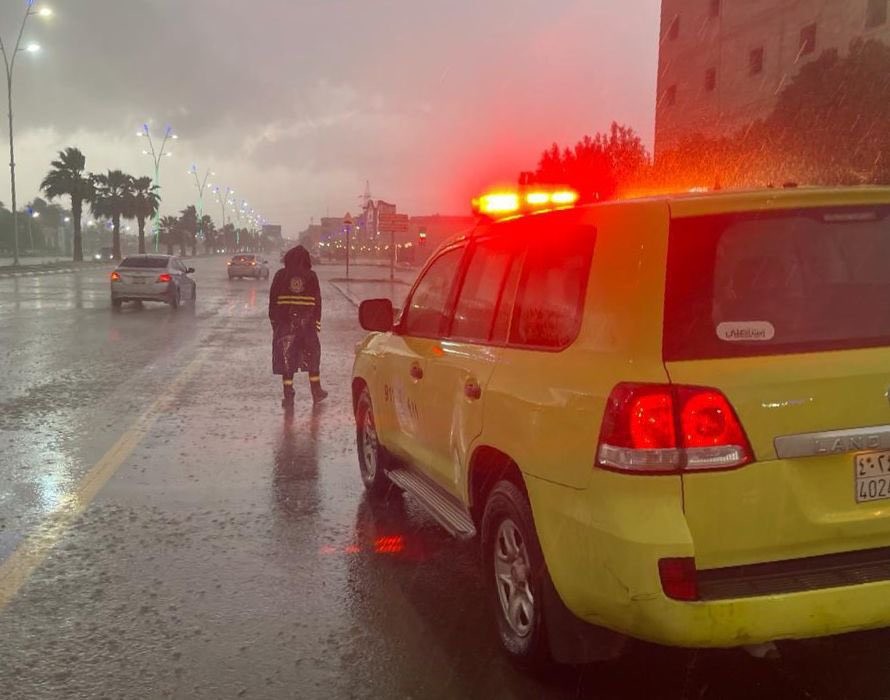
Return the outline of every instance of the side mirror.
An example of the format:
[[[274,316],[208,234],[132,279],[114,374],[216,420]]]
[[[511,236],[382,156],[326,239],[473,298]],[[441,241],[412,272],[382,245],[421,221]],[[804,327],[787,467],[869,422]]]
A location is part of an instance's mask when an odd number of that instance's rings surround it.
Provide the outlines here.
[[[195,268],[191,267],[188,267],[185,271],[189,274],[191,274],[195,272]]]
[[[392,302],[388,299],[372,299],[361,302],[359,309],[359,319],[361,327],[365,330],[375,332],[390,332],[393,328],[394,312]]]

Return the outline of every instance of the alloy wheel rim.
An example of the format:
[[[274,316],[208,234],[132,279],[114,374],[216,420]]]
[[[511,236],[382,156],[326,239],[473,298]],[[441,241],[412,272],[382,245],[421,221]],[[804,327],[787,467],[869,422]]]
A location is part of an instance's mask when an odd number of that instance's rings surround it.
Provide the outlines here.
[[[494,545],[494,573],[499,601],[504,618],[512,631],[518,636],[524,638],[531,633],[535,617],[535,599],[531,587],[531,571],[528,552],[522,533],[511,519],[507,518],[500,523]]]
[[[368,410],[365,414],[362,432],[363,468],[368,481],[373,481],[376,476],[377,470],[377,460],[378,440],[371,412]]]

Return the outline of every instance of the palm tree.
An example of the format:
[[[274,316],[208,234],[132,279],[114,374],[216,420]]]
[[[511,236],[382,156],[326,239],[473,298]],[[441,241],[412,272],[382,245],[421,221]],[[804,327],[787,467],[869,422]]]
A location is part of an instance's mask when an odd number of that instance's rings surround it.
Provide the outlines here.
[[[130,210],[137,220],[138,228],[138,249],[140,254],[145,253],[145,225],[147,220],[155,215],[160,205],[160,197],[158,193],[158,188],[150,177],[146,176],[133,179],[132,184]]]
[[[181,235],[182,234],[180,242],[180,253],[183,258],[186,254],[186,244],[191,243],[192,257],[196,256],[198,221],[198,215],[195,205],[190,205],[180,212]]]
[[[133,177],[119,170],[114,170],[102,175],[92,175],[91,179],[95,188],[91,202],[91,211],[98,216],[105,216],[111,219],[113,227],[113,255],[115,260],[120,260],[121,256],[120,236],[121,218],[133,218],[132,203]]]
[[[181,234],[180,227],[180,221],[178,217],[172,216],[163,216],[159,223],[160,233],[166,244],[168,255],[174,255],[174,244]]]
[[[203,235],[205,253],[212,253],[215,249],[215,243],[216,231],[212,216],[204,214],[199,224],[199,229]]]
[[[85,155],[77,148],[69,147],[59,152],[58,158],[51,163],[52,168],[41,183],[41,190],[51,199],[63,196],[70,196],[74,232],[73,247],[73,260],[78,262],[83,260],[83,250],[81,224],[83,205],[84,201],[91,201],[93,197],[93,185],[89,176],[84,174],[85,166]]]

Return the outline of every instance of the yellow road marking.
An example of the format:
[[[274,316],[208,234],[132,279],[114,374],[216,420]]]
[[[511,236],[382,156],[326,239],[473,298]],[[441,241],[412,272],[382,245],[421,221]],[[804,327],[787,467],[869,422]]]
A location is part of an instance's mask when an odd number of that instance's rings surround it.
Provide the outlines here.
[[[147,434],[157,420],[177,397],[178,392],[206,359],[207,351],[203,350],[176,376],[169,386],[168,392],[154,402],[83,477],[74,491],[64,499],[56,509],[50,513],[36,531],[25,538],[6,560],[0,563],[0,613],[7,606],[43,562],[79,516],[86,510],[98,494]]]

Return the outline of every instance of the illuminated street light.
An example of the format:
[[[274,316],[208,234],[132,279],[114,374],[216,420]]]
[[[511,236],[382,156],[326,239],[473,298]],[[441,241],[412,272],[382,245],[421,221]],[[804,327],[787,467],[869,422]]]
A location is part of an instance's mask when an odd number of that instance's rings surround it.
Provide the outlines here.
[[[203,234],[203,226],[202,222],[204,214],[204,193],[210,177],[216,175],[208,168],[202,181],[200,178],[197,165],[194,163],[188,173],[194,177],[195,185],[198,192],[198,200],[197,204],[198,214],[198,225]]]
[[[143,149],[143,155],[147,155],[151,157],[153,162],[155,171],[154,180],[154,185],[159,194],[160,192],[160,165],[163,158],[172,156],[171,152],[165,151],[169,141],[178,139],[178,135],[174,134],[172,127],[168,125],[165,130],[159,148],[155,148],[155,142],[152,136],[148,123],[144,123],[142,131],[137,134],[141,138],[147,138],[150,149]],[[160,205],[155,212],[153,223],[153,231],[155,242],[155,252],[159,251],[160,221]]]
[[[47,7],[36,8],[40,0],[28,0],[26,10],[20,26],[14,47],[11,53],[7,51],[5,42],[0,37],[0,52],[3,58],[7,81],[9,146],[10,152],[10,176],[11,198],[14,228],[14,266],[19,264],[18,216],[16,194],[13,110],[13,78],[16,59],[20,52],[36,53],[40,47],[35,43],[30,43],[26,46],[22,47],[22,40],[28,19],[34,14],[46,18],[53,14],[51,9]]]
[[[219,185],[213,186],[213,192],[217,199],[217,200],[221,207],[222,223],[220,227],[224,229],[227,223],[227,206],[235,203],[233,196],[235,194],[235,190],[227,186],[224,191]],[[236,239],[236,248],[239,243],[237,230],[237,228],[235,233]]]

